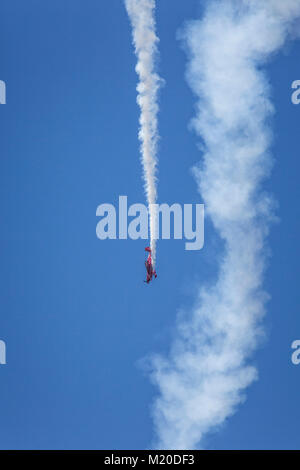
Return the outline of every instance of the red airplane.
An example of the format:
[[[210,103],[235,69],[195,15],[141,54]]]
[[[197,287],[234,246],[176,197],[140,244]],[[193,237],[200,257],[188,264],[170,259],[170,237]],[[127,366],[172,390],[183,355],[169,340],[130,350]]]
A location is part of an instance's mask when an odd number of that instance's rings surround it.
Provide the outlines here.
[[[148,284],[152,280],[153,274],[156,279],[157,277],[157,275],[155,270],[153,267],[151,253],[151,249],[150,247],[146,247],[145,249],[149,254],[146,261],[145,260],[145,265],[147,273],[147,277],[145,282]]]

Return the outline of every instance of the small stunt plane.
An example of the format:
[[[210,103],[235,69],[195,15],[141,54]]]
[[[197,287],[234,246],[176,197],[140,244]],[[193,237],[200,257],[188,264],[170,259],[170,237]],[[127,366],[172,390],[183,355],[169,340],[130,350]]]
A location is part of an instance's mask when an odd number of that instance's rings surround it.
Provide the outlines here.
[[[147,273],[147,277],[145,282],[148,284],[152,280],[153,276],[157,279],[157,275],[155,270],[153,267],[151,253],[151,248],[146,246],[145,251],[149,253],[149,254],[145,262],[145,265]]]

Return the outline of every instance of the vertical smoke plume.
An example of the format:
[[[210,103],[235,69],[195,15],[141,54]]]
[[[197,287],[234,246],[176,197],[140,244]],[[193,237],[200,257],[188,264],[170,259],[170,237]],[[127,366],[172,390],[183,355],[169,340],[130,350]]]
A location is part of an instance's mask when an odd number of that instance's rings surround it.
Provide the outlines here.
[[[224,244],[224,251],[219,262],[219,271],[216,283],[199,289],[195,307],[178,320],[177,333],[167,358],[159,356],[153,358],[152,379],[159,388],[160,393],[154,404],[154,417],[157,439],[154,447],[172,449],[189,449],[203,446],[206,433],[214,430],[236,411],[237,406],[244,400],[244,391],[257,377],[256,369],[248,362],[261,336],[261,320],[264,314],[266,296],[261,287],[265,266],[265,241],[272,212],[270,198],[262,192],[262,182],[268,175],[271,164],[269,150],[271,134],[267,120],[273,112],[268,82],[261,65],[283,45],[293,21],[300,13],[300,0],[221,0],[208,2],[203,19],[186,24],[183,36],[189,57],[187,79],[197,98],[196,115],[193,122],[194,130],[202,138],[205,148],[202,162],[195,170],[195,177],[206,208],[206,213],[211,219]]]
[[[133,33],[133,41],[137,58],[137,62],[136,71],[139,77],[139,83],[137,87],[138,94],[137,101],[141,109],[139,138],[141,142],[141,152],[144,175],[145,187],[149,211],[150,223],[150,236],[153,262],[155,263],[156,253],[156,242],[155,238],[157,231],[157,219],[153,204],[155,204],[157,199],[156,180],[157,154],[157,143],[158,139],[157,120],[158,107],[157,100],[157,95],[161,80],[159,76],[155,73],[155,57],[157,53],[157,47],[158,39],[155,32],[155,21],[154,16],[155,0],[125,0],[126,8],[132,25]]]

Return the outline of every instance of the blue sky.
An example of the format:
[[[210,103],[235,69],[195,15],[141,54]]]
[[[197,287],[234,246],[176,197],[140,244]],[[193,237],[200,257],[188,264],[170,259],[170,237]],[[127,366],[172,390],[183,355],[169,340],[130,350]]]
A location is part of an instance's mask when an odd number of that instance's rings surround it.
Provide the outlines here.
[[[144,240],[99,240],[96,236],[96,208],[101,202],[117,203],[118,195],[127,194],[129,203],[145,202],[137,137],[139,111],[136,104],[136,76],[129,21],[122,0],[50,0],[2,0],[0,8],[1,61],[0,78],[7,84],[7,104],[0,107],[1,139],[0,177],[1,253],[0,339],[7,343],[7,364],[0,367],[0,449],[143,449],[149,447],[153,437],[151,407],[157,391],[139,365],[140,359],[152,353],[168,351],[174,329],[177,310],[193,305],[195,287],[215,276],[219,240],[208,222],[205,229],[205,248],[198,253],[185,251],[183,241],[159,241],[157,259],[158,280],[148,287],[144,285]],[[276,113],[272,121],[274,136],[272,150],[275,160],[272,176],[265,185],[278,202],[279,223],[273,225],[269,239],[271,253],[264,285],[270,296],[265,320],[266,340],[251,360],[259,370],[259,379],[247,391],[247,400],[218,431],[206,437],[206,447],[220,449],[300,448],[299,423],[300,418],[299,395],[300,368],[291,363],[291,342],[300,338],[299,305],[299,196],[298,127],[300,107],[291,104],[291,83],[300,77],[299,65],[300,43],[296,41],[287,45],[267,66]],[[158,1],[156,17],[160,51],[159,72],[167,83],[160,93],[159,202],[202,203],[190,169],[201,158],[195,134],[187,128],[194,111],[195,99],[185,80],[186,56],[175,36],[185,21],[201,16],[201,1]]]

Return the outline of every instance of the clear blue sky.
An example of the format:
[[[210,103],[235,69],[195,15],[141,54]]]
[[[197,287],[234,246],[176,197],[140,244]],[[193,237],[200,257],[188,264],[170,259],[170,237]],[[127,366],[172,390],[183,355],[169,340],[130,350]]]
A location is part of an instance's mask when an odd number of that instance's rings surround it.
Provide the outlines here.
[[[96,207],[103,202],[116,203],[118,195],[128,195],[129,203],[144,202],[137,136],[136,73],[129,23],[122,0],[2,0],[0,7],[0,78],[7,83],[7,105],[0,107],[1,140],[0,171],[1,262],[0,267],[0,338],[7,343],[7,365],[0,367],[0,449],[37,449],[143,449],[150,445],[153,434],[150,410],[156,391],[138,365],[138,361],[149,353],[168,351],[178,308],[192,305],[195,286],[215,275],[217,239],[208,224],[204,249],[198,253],[185,251],[183,241],[159,241],[158,246],[158,279],[150,288],[144,285],[144,241],[101,241],[96,238]],[[300,43],[293,42],[266,67],[272,84],[276,115],[273,121],[275,168],[266,186],[280,203],[277,212],[281,222],[273,227],[269,240],[272,253],[264,284],[271,296],[265,321],[267,340],[253,357],[261,378],[247,390],[247,400],[219,431],[207,439],[208,448],[300,448],[299,421],[300,368],[291,364],[291,342],[300,338],[299,303],[299,168],[298,142],[300,107],[291,104],[291,82],[300,78]],[[184,79],[186,57],[176,38],[176,32],[185,21],[200,16],[199,0],[158,0],[157,17],[160,54],[159,72],[167,82],[161,93],[159,187],[159,202],[202,203],[189,168],[200,159],[196,136],[187,129],[194,112],[194,98]]]

